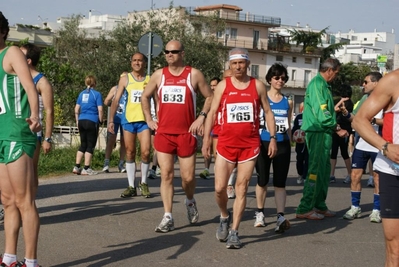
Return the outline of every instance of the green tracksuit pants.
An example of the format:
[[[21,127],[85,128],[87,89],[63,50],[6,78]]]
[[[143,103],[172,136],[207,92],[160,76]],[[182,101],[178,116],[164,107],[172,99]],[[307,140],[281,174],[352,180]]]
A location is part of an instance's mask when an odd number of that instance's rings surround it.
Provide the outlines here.
[[[309,152],[308,171],[303,191],[303,196],[296,212],[298,214],[303,214],[308,212],[315,208],[323,211],[328,209],[325,202],[327,195],[329,183],[329,179],[331,166],[330,161],[330,152],[332,144],[332,136],[330,133],[306,132],[306,144]]]

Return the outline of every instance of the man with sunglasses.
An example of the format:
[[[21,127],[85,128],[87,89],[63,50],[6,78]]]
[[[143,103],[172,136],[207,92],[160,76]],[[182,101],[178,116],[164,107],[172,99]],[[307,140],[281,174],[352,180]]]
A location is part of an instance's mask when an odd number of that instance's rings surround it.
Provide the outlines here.
[[[363,174],[363,170],[367,167],[369,161],[374,162],[378,153],[378,149],[369,144],[361,136],[356,143],[352,157],[351,184],[351,208],[344,214],[343,219],[351,220],[360,217],[361,213],[360,203],[362,187],[361,186],[361,179]],[[366,100],[378,85],[379,81],[382,77],[381,73],[377,72],[371,72],[366,75],[363,82],[364,92],[365,93],[354,111],[350,114],[343,105],[342,112],[351,122],[355,117],[355,115]],[[370,222],[381,223],[380,208],[379,182],[378,173],[373,171],[374,189],[373,204],[373,208],[372,212],[369,216]],[[380,133],[380,127],[383,125],[382,110],[372,118],[371,123],[376,133]]]
[[[189,223],[194,225],[198,220],[199,216],[194,195],[196,185],[195,172],[195,164],[197,145],[196,135],[203,133],[203,125],[211,104],[213,94],[202,73],[197,69],[185,65],[183,61],[185,52],[183,44],[179,41],[173,40],[167,43],[164,52],[168,66],[154,72],[142,95],[142,105],[146,121],[149,127],[155,131],[154,146],[157,151],[158,162],[161,170],[161,184],[160,188],[164,209],[163,221],[156,227],[155,232],[166,232],[174,230],[174,221],[172,215],[172,211],[174,191],[173,181],[174,175],[174,155],[178,156],[182,181],[182,186],[186,196],[185,203],[187,210]],[[150,98],[154,94],[158,104],[158,121],[153,120],[150,111]],[[201,93],[205,99],[205,103],[198,117],[196,117],[196,93]]]
[[[326,217],[331,217],[335,216],[335,212],[330,211],[325,202],[327,196],[330,174],[330,152],[332,144],[332,134],[334,131],[341,137],[348,136],[348,132],[340,128],[336,121],[336,117],[334,104],[331,89],[328,83],[334,80],[338,73],[341,65],[338,59],[328,58],[321,64],[319,73],[312,79],[307,87],[304,102],[303,122],[301,129],[305,131],[306,135],[305,137],[309,155],[307,175],[303,191],[303,196],[296,212],[296,217],[302,219],[320,220]]]
[[[399,259],[398,255],[399,247],[399,204],[399,141],[398,128],[399,124],[398,120],[399,110],[399,70],[395,70],[382,78],[368,99],[360,109],[354,118],[353,123],[354,128],[364,140],[379,150],[374,163],[374,169],[379,173],[379,185],[381,196],[381,210],[382,224],[385,238],[386,258],[385,267],[399,266]],[[377,133],[370,123],[381,110],[383,110],[384,126],[382,129],[382,136]]]

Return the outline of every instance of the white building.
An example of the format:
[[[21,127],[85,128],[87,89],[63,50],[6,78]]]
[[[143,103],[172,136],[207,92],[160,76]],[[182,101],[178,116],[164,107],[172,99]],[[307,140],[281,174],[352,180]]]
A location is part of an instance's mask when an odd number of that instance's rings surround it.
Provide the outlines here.
[[[337,51],[335,56],[343,63],[348,63],[350,62],[368,64],[376,64],[378,56],[385,55],[391,60],[395,60],[398,54],[395,54],[395,37],[394,30],[391,32],[378,32],[375,28],[374,32],[367,32],[357,33],[353,30],[351,30],[347,33],[338,32],[337,34],[333,34],[335,40],[331,40],[336,43],[341,42],[347,42],[348,44],[341,49]],[[381,66],[382,71],[385,69]]]

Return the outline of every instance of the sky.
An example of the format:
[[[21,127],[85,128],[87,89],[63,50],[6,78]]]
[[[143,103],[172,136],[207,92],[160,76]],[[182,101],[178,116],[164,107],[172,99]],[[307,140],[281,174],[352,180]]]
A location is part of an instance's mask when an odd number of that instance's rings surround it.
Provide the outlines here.
[[[241,12],[264,16],[279,17],[282,25],[294,25],[298,23],[302,26],[308,25],[313,29],[319,30],[329,27],[328,33],[347,32],[352,29],[356,32],[371,32],[375,30],[379,32],[395,32],[396,43],[399,43],[399,0],[272,0],[249,0],[245,1],[231,0],[173,0],[173,6],[193,7],[218,4],[225,4],[236,5],[243,9]],[[93,15],[109,14],[126,16],[129,12],[147,10],[151,9],[152,4],[156,8],[164,8],[169,6],[171,0],[44,0],[1,0],[0,10],[9,21],[10,25],[18,23],[35,25],[45,21],[56,22],[58,17],[64,17],[76,14],[88,15],[90,9]]]

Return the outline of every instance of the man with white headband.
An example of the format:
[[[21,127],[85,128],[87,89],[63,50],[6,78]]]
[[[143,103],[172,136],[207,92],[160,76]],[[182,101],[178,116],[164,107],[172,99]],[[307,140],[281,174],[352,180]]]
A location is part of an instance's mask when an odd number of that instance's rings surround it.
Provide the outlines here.
[[[218,155],[215,162],[215,197],[221,213],[219,226],[216,233],[217,239],[222,242],[226,241],[226,248],[241,248],[241,243],[238,237],[238,229],[246,204],[246,193],[260,149],[259,128],[259,110],[261,105],[265,112],[265,116],[268,128],[272,130],[270,134],[275,135],[275,121],[266,96],[266,86],[260,81],[247,75],[247,70],[250,64],[247,49],[235,48],[229,52],[229,64],[233,74],[218,84],[214,92],[214,96],[208,116],[206,120],[202,152],[205,157],[210,157],[210,132],[215,120],[219,104],[221,108],[220,127],[218,138],[217,151]],[[233,223],[229,232],[229,226],[231,219],[231,215],[227,208],[228,199],[226,192],[229,175],[237,164],[236,197],[233,206]],[[270,143],[268,154],[271,158],[277,153],[276,141]]]

